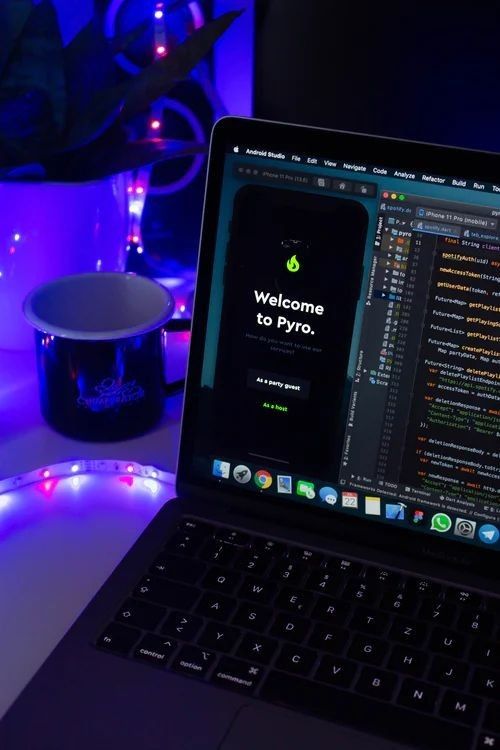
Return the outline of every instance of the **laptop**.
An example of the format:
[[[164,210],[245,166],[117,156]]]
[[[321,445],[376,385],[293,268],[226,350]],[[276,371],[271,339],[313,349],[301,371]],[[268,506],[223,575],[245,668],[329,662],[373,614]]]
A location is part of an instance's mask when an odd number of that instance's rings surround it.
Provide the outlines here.
[[[371,749],[423,748],[463,750],[500,747],[500,410],[500,156],[491,154],[240,118],[223,118],[213,129],[175,499],[167,502],[14,704],[0,726],[2,750],[120,749],[140,750]]]

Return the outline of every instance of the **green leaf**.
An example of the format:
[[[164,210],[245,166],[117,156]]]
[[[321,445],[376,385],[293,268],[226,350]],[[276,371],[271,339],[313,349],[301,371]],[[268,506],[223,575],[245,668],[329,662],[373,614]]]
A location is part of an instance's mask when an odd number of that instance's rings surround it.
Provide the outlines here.
[[[145,110],[155,101],[186,76],[205,56],[210,50],[218,39],[240,15],[243,11],[235,11],[226,13],[197,30],[175,49],[171,50],[167,56],[157,61],[137,75],[126,82],[125,104],[120,117],[129,118]]]
[[[195,142],[156,139],[131,142],[124,142],[119,138],[110,139],[106,137],[98,148],[93,147],[87,154],[80,152],[73,152],[64,158],[50,161],[44,165],[47,171],[47,178],[51,180],[78,182],[90,181],[104,178],[110,175],[141,168],[161,161],[195,155],[206,152],[206,146]]]
[[[98,93],[114,86],[116,78],[116,68],[112,51],[96,20],[92,20],[81,30],[67,46],[63,53],[68,95],[68,107],[67,130],[74,128],[79,117],[91,106]]]
[[[186,75],[207,53],[215,42],[242,12],[227,13],[198,30],[176,49],[172,50],[168,56],[158,61],[133,78],[125,80],[112,88],[97,92],[92,99],[90,104],[73,125],[67,135],[62,149],[70,151],[90,143],[101,136],[119,118],[131,117],[146,108]],[[126,112],[124,106],[126,102],[127,106]]]
[[[61,146],[61,151],[70,151],[84,147],[96,140],[106,132],[117,120],[123,108],[125,92],[125,88],[123,84],[110,90],[99,92],[93,97],[89,106],[74,122]]]
[[[49,148],[53,141],[54,125],[50,100],[45,91],[38,89],[5,89],[0,89],[0,139],[8,156],[3,161],[9,163],[22,163],[39,159],[41,154]]]
[[[0,75],[1,75],[7,63],[19,37],[23,30],[32,10],[32,4],[31,0],[5,0],[0,8]]]
[[[0,89],[19,89],[44,91],[48,96],[57,130],[61,132],[64,127],[66,114],[66,89],[63,62],[63,46],[56,14],[50,0],[43,0],[37,5],[33,6],[31,13],[22,30],[15,48],[11,55],[3,76],[0,81]]]
[[[103,34],[100,23],[93,19],[77,34],[64,50],[64,56],[68,97],[68,146],[83,145],[90,139],[97,137],[117,118],[124,97],[120,95],[115,100],[99,94],[107,89],[112,89],[116,81],[116,66],[114,55],[123,51],[138,38],[151,26],[150,22],[143,23],[124,36],[108,40]],[[94,110],[95,116],[86,119],[86,113]],[[83,122],[77,122],[83,116]]]

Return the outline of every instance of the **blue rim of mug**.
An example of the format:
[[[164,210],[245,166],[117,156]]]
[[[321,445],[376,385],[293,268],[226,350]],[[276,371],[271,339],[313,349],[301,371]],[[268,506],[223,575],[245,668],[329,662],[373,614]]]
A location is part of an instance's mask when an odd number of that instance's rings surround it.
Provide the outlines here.
[[[28,294],[23,303],[23,312],[26,320],[37,331],[65,339],[79,341],[113,341],[153,332],[167,323],[173,316],[175,305],[174,297],[168,289],[153,279],[132,273],[114,272],[92,272],[61,277],[37,286]],[[42,291],[81,279],[98,277],[100,278],[119,277],[130,279],[130,283],[137,283],[136,280],[162,294],[164,299],[164,308],[161,313],[146,322],[137,325],[119,329],[112,329],[100,331],[85,331],[53,324],[39,317],[33,308],[33,303]]]

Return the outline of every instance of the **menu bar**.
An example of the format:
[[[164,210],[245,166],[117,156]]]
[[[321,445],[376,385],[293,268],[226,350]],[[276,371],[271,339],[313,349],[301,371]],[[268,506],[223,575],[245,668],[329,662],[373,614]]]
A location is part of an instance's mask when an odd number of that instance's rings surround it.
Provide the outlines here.
[[[268,159],[276,164],[280,162],[311,167],[319,167],[334,171],[351,172],[360,176],[392,177],[408,181],[425,183],[500,195],[500,182],[497,184],[485,182],[475,179],[466,179],[456,176],[447,176],[402,169],[398,169],[352,161],[340,160],[282,151],[277,151],[233,145],[231,150],[240,156],[248,156]]]

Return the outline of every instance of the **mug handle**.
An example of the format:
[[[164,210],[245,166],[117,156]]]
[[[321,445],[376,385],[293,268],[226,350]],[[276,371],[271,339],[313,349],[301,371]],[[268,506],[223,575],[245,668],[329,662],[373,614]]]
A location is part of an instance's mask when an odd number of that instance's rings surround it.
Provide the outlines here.
[[[191,330],[191,320],[189,319],[175,318],[177,319],[171,319],[161,328],[168,333],[187,332]],[[171,383],[164,382],[164,389],[166,397],[176,395],[182,392],[185,386],[186,380],[184,378],[169,382]]]

